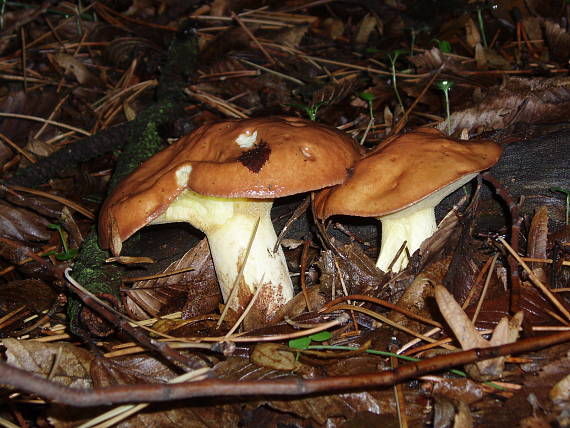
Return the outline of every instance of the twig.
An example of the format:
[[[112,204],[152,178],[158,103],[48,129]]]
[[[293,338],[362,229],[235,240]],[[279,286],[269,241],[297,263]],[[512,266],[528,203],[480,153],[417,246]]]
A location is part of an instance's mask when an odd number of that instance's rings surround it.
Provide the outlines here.
[[[433,75],[429,81],[424,87],[419,95],[415,99],[408,109],[404,113],[401,119],[398,121],[393,130],[392,133],[394,135],[398,134],[403,128],[406,124],[409,116],[419,102],[443,70],[443,65]]]
[[[493,175],[488,172],[484,172],[480,176],[495,188],[496,193],[501,197],[509,209],[511,218],[511,246],[515,254],[519,249],[519,243],[520,227],[522,222],[522,218],[519,213],[519,208],[508,191]],[[508,261],[511,279],[511,290],[510,309],[513,314],[520,310],[521,286],[520,274],[515,260],[512,256],[508,256]]]
[[[475,325],[477,319],[479,314],[486,295],[495,264],[499,254],[497,251],[493,257],[488,271],[481,295],[478,302],[475,312],[472,318],[472,323]]]
[[[353,295],[342,296],[337,298],[332,301],[328,302],[321,308],[321,312],[325,311],[330,307],[335,305],[343,301],[350,300],[361,300],[383,306],[387,308],[401,313],[409,317],[419,321],[436,327],[441,328],[442,326],[439,322],[432,320],[410,311],[398,305],[396,305],[384,300],[370,296],[361,294],[351,294]]]
[[[66,129],[71,130],[89,137],[92,134],[80,128],[79,128],[59,122],[42,118],[40,117],[33,116],[21,114],[13,113],[0,112],[0,117],[6,117],[23,119],[35,121],[43,123],[60,127]]]
[[[307,265],[308,251],[311,241],[310,239],[306,239],[304,242],[301,255],[300,272],[300,282],[303,295],[306,303],[307,309],[310,313],[311,309],[312,311],[310,301],[308,295],[305,276],[306,276]]]
[[[153,351],[157,352],[171,362],[177,365],[193,369],[201,368],[203,365],[197,363],[186,357],[169,347],[166,343],[158,341],[149,337],[141,331],[131,326],[126,320],[133,321],[115,311],[83,287],[72,278],[69,273],[71,269],[67,268],[65,272],[66,278],[71,286],[71,290],[75,292],[84,304],[99,314],[114,325],[119,327],[142,345]]]
[[[244,23],[240,17],[233,12],[231,14],[231,18],[235,20],[247,35],[272,65],[276,64],[276,61],[267,51],[260,43],[258,40]]]
[[[259,69],[287,80],[291,81],[300,85],[304,85],[306,84],[302,81],[286,74],[279,72],[244,59],[239,59],[239,61],[243,63]]]
[[[402,331],[415,337],[417,337],[427,342],[432,343],[436,341],[430,337],[422,335],[422,334],[406,327],[393,321],[387,317],[374,311],[361,307],[353,305],[345,304],[339,304],[334,306],[327,309],[326,312],[331,312],[337,310],[352,310],[363,313],[384,323],[394,328]],[[456,350],[457,348],[453,346],[449,345],[445,345],[444,348],[450,350]]]
[[[0,133],[0,138],[8,145],[23,156],[31,163],[35,163],[37,161],[36,160],[32,154],[25,150],[20,147],[9,138],[5,135],[2,133]]]
[[[10,186],[9,188],[16,191],[24,192],[47,198],[58,202],[82,214],[86,217],[92,220],[95,220],[95,215],[90,211],[78,204],[65,198],[46,192],[25,187],[17,186]]]
[[[278,236],[277,240],[274,247],[272,251],[274,255],[278,250],[282,240],[289,228],[300,216],[304,214],[309,206],[311,198],[309,194],[294,211],[283,227],[281,231]]]
[[[284,379],[273,380],[237,381],[214,379],[182,384],[155,384],[127,385],[93,389],[71,388],[52,382],[21,369],[0,361],[0,377],[3,383],[25,392],[37,394],[50,400],[73,406],[82,407],[128,403],[153,402],[164,402],[197,397],[260,396],[306,396],[312,394],[336,391],[355,391],[388,386],[429,373],[504,355],[534,351],[550,346],[570,341],[570,331],[521,340],[510,344],[486,348],[479,348],[453,353],[402,365],[397,368],[372,373],[311,379],[304,379],[294,376]]]
[[[509,252],[520,264],[524,268],[532,282],[543,292],[546,296],[560,311],[569,321],[570,319],[570,313],[565,307],[558,299],[550,290],[549,288],[544,285],[532,270],[520,257],[514,250],[503,238],[499,237],[498,239]]]

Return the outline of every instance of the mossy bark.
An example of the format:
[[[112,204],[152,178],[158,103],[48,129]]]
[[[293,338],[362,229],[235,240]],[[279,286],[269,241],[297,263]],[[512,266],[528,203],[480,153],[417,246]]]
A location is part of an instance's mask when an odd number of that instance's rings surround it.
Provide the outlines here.
[[[190,33],[183,39],[176,39],[170,47],[166,64],[163,68],[157,91],[157,101],[143,111],[130,123],[128,139],[118,159],[109,187],[109,192],[137,166],[166,146],[164,139],[159,134],[160,127],[183,113],[185,98],[183,91],[193,73],[198,53],[196,34]],[[119,297],[119,286],[124,270],[121,266],[114,264],[106,264],[105,260],[110,254],[98,246],[96,228],[93,228],[85,240],[73,268],[72,277],[93,293],[108,293]],[[70,328],[73,333],[81,333],[83,329],[78,318],[81,308],[80,301],[71,298],[68,308]]]

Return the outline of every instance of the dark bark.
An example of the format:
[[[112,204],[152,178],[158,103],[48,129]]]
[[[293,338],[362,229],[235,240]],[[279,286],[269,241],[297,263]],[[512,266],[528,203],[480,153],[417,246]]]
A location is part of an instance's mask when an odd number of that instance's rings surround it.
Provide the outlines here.
[[[8,186],[13,185],[28,187],[35,187],[57,177],[61,177],[67,171],[79,164],[88,161],[113,150],[121,149],[127,140],[130,128],[132,127],[132,123],[125,123],[108,129],[101,131],[94,135],[65,146],[65,147],[49,156],[41,159],[34,164],[24,169],[19,170],[14,176],[5,182]]]

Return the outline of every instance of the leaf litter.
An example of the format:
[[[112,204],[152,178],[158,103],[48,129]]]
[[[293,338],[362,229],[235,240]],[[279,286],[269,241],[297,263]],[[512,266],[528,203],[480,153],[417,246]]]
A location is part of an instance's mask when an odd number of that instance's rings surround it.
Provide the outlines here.
[[[304,266],[306,294],[300,293],[283,310],[282,323],[224,337],[232,325],[215,326],[223,309],[207,242],[194,230],[162,226],[125,245],[130,256],[155,258],[159,263],[125,267],[117,278],[109,265],[91,267],[114,281],[119,312],[150,328],[150,341],[162,341],[210,369],[208,378],[222,380],[328,379],[389,371],[389,359],[370,352],[398,349],[407,356],[436,360],[452,350],[489,347],[567,330],[568,247],[565,200],[548,189],[570,190],[570,182],[565,174],[549,175],[546,170],[564,171],[570,155],[553,131],[564,134],[568,115],[568,30],[549,5],[520,4],[511,10],[462,7],[435,15],[415,2],[406,4],[330,3],[325,6],[290,1],[278,6],[250,5],[247,10],[235,1],[226,0],[180,5],[167,2],[88,3],[72,10],[66,2],[32,3],[28,9],[8,4],[1,17],[6,33],[14,37],[1,39],[3,78],[0,162],[4,187],[0,210],[0,330],[6,363],[54,381],[84,388],[170,382],[181,370],[158,353],[135,345],[123,330],[112,327],[106,336],[95,337],[89,330],[71,330],[76,314],[59,310],[58,296],[66,291],[61,272],[78,260],[70,248],[87,251],[82,244],[94,222],[90,215],[99,208],[122,148],[117,145],[69,163],[36,188],[57,198],[32,197],[11,190],[23,170],[66,150],[91,150],[84,137],[133,121],[152,102],[175,31],[183,31],[187,17],[192,17],[201,52],[196,76],[187,76],[186,115],[156,132],[166,141],[189,132],[205,120],[276,115],[305,117],[339,127],[369,148],[384,142],[392,130],[432,126],[468,137],[483,133],[508,146],[510,164],[523,167],[532,161],[536,174],[531,181],[499,166],[492,170],[520,205],[522,229],[510,228],[510,211],[491,199],[487,190],[469,193],[474,206],[452,210],[433,237],[426,241],[403,273],[386,275],[373,265],[379,233],[375,224],[352,218],[335,218],[342,228],[314,223],[309,212],[287,225],[285,240],[313,241],[310,251],[285,249],[291,273]],[[360,426],[368,424],[494,426],[525,421],[566,424],[568,371],[566,338],[559,346],[465,364],[463,375],[448,372],[422,373],[403,385],[404,403],[397,403],[392,389],[357,386],[350,392],[327,391],[307,397],[237,397],[155,404],[125,411],[114,423],[123,426],[251,426],[289,424],[297,426]],[[108,410],[76,411],[47,397],[47,402],[23,405],[43,393],[6,395],[9,408],[0,417],[24,425],[76,426]],[[496,238],[521,236],[518,252],[528,257],[531,273],[517,267],[521,286],[516,289],[508,251]],[[449,100],[451,115],[445,120],[446,103],[435,85],[426,87],[437,72],[437,79],[454,81]],[[545,164],[526,155],[526,138],[538,153],[558,153]],[[321,339],[312,331],[342,313],[349,315],[326,329]],[[443,292],[454,315],[439,310],[433,295]],[[555,293],[556,302],[535,287],[535,277]],[[443,205],[446,210],[472,189],[459,190]],[[519,312],[524,315],[521,326],[500,320]],[[319,312],[341,297],[331,319]],[[503,331],[502,339],[482,337],[495,329]],[[383,300],[415,314],[385,308]],[[33,328],[20,338],[14,334],[27,326]],[[362,91],[372,95],[369,103],[358,97]],[[301,334],[303,346],[288,340]],[[291,216],[300,199],[291,198]],[[382,319],[406,328],[398,331]],[[495,386],[480,381],[492,378]],[[461,340],[464,330],[471,339]]]

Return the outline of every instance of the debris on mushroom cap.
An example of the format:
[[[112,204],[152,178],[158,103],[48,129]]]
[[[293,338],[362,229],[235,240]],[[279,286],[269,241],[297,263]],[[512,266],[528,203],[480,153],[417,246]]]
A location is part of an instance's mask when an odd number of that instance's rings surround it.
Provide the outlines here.
[[[262,199],[287,196],[338,184],[344,181],[350,168],[360,156],[360,147],[346,134],[332,127],[296,118],[282,117],[222,121],[204,125],[146,161],[122,182],[117,187],[102,206],[99,222],[99,234],[101,247],[106,248],[111,244],[112,225],[111,218],[115,221],[115,233],[123,241],[160,215],[175,198],[187,188],[207,196]]]
[[[391,139],[364,156],[354,167],[350,176],[344,184],[319,192],[315,199],[315,212],[319,218],[325,218],[337,214],[367,217],[379,217],[399,211],[424,199],[441,189],[465,176],[490,168],[498,161],[502,150],[498,144],[486,140],[460,141],[449,138],[435,129],[426,128],[408,133]]]

